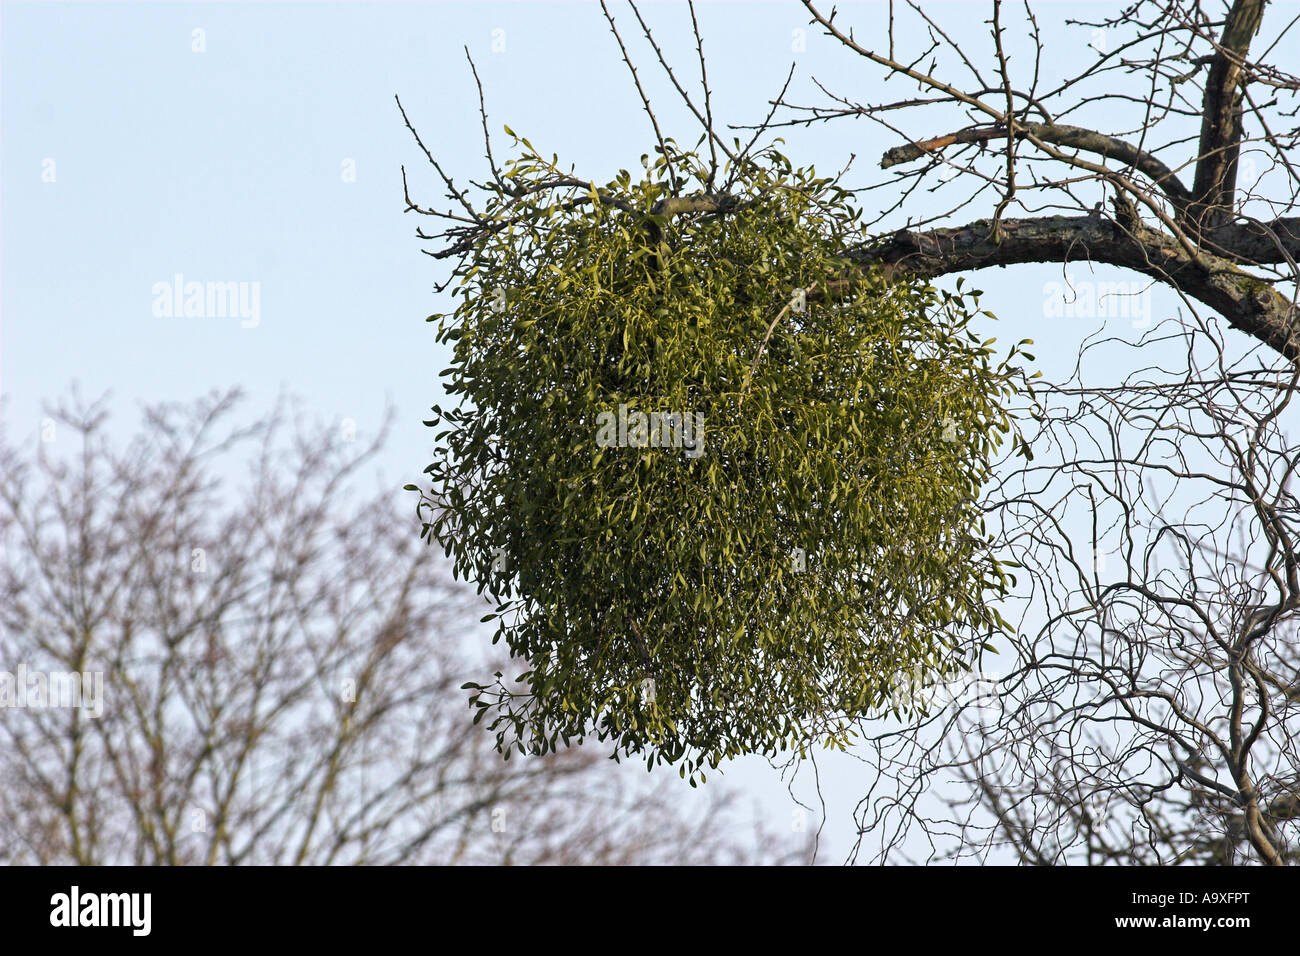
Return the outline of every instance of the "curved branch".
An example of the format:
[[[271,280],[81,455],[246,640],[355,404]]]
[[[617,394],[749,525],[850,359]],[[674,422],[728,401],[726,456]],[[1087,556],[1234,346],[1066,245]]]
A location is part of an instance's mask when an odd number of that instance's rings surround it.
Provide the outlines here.
[[[852,250],[851,257],[864,263],[877,263],[926,278],[958,272],[1033,262],[1066,262],[1084,260],[1129,268],[1167,284],[1215,310],[1231,324],[1289,358],[1300,358],[1300,318],[1293,303],[1265,281],[1243,271],[1232,261],[1202,252],[1194,261],[1174,239],[1134,221],[1126,229],[1098,215],[1077,217],[1058,216],[1004,221],[1002,242],[990,238],[990,223],[985,219],[962,227],[937,229],[921,233],[902,230],[883,242]]]
[[[1167,165],[1154,156],[1122,140],[1085,128],[1063,124],[1033,123],[1017,123],[1017,139],[1029,136],[1055,145],[1078,149],[1115,159],[1139,171],[1161,189],[1177,208],[1182,209],[1192,198],[1192,194]],[[947,146],[955,144],[983,143],[1007,136],[1007,126],[998,124],[989,126],[967,128],[944,136],[892,148],[885,153],[880,163],[882,169],[913,161]]]

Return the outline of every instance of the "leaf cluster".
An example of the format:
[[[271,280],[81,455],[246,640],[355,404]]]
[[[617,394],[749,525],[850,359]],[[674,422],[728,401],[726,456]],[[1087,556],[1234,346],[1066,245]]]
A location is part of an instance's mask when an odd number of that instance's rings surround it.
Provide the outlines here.
[[[991,604],[1011,580],[989,547],[978,501],[993,454],[1014,423],[1006,409],[1020,373],[971,330],[979,293],[949,292],[861,267],[844,252],[860,239],[851,194],[771,149],[746,162],[728,211],[665,216],[666,166],[704,171],[698,157],[672,147],[637,180],[624,170],[604,186],[559,196],[543,185],[563,175],[522,140],[526,151],[507,167],[503,193],[484,213],[502,217],[462,267],[454,313],[430,317],[455,357],[442,376],[455,407],[433,407],[439,455],[426,470],[433,490],[420,498],[425,533],[498,603],[496,636],[526,668],[515,680],[470,686],[477,720],[488,719],[502,751],[545,752],[587,736],[615,742],[615,754],[677,764],[692,779],[728,756],[849,743],[856,719],[880,706],[909,709],[891,693],[899,679],[941,679],[966,667],[989,633],[1005,625]],[[702,446],[633,447],[598,442],[601,425],[622,407],[631,412],[677,414],[702,423]]]

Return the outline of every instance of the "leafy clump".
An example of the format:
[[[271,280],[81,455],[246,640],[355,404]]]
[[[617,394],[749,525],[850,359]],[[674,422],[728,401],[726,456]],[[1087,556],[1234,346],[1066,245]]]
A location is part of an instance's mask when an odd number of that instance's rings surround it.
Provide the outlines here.
[[[891,702],[897,680],[941,679],[967,667],[982,637],[1005,625],[988,601],[1005,592],[1009,578],[990,550],[977,499],[993,452],[1012,423],[1004,407],[1018,373],[968,329],[978,299],[864,269],[844,257],[858,237],[849,193],[769,149],[734,173],[733,203],[720,211],[662,215],[668,168],[699,168],[695,156],[669,148],[638,182],[626,172],[565,202],[529,187],[562,174],[527,146],[484,214],[502,225],[485,233],[462,268],[455,313],[439,316],[439,341],[455,344],[445,383],[458,408],[433,408],[440,456],[428,469],[433,493],[421,501],[425,533],[443,546],[458,570],[498,600],[496,635],[527,668],[517,681],[471,686],[478,720],[488,715],[502,751],[544,752],[589,735],[615,742],[615,753],[680,764],[684,777],[730,756],[798,748],[817,740],[844,747],[857,717]]]

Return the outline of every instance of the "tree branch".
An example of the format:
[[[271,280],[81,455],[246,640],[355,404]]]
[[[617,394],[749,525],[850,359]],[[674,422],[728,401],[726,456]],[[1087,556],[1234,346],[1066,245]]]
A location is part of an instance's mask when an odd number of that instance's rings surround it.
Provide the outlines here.
[[[1182,209],[1192,199],[1192,194],[1167,165],[1149,153],[1119,139],[1084,128],[1062,124],[1034,123],[1017,123],[1017,139],[1029,136],[1056,145],[1079,149],[1117,160],[1139,171],[1161,189],[1177,208]],[[885,153],[880,164],[882,169],[913,161],[952,144],[984,143],[1007,136],[1007,126],[999,125],[973,127],[935,138],[892,148]]]
[[[1243,64],[1251,42],[1262,22],[1264,0],[1236,0],[1227,16],[1210,68],[1203,100],[1203,113],[1196,172],[1193,189],[1195,201],[1190,217],[1205,231],[1212,231],[1224,222],[1232,210],[1239,150],[1242,133],[1242,111],[1240,90],[1244,76]]]
[[[1231,260],[1203,253],[1194,261],[1174,239],[1136,222],[1128,230],[1099,216],[1068,217],[1055,216],[1004,221],[1002,242],[995,242],[989,237],[990,223],[984,219],[962,227],[937,229],[922,233],[902,230],[883,242],[855,249],[850,256],[864,263],[878,263],[914,275],[930,278],[951,273],[1033,262],[1100,262],[1131,269],[1170,285],[1215,310],[1235,328],[1247,333],[1289,358],[1300,357],[1300,324],[1294,304],[1265,281],[1243,271]],[[1264,240],[1241,226],[1243,235],[1266,252]],[[1292,244],[1296,246],[1297,222],[1285,222]],[[1274,261],[1281,261],[1276,245],[1273,250]]]

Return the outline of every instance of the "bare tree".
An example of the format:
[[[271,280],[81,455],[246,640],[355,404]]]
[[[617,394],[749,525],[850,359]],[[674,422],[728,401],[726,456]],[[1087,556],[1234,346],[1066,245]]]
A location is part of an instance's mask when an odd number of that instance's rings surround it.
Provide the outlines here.
[[[347,429],[290,425],[287,407],[245,428],[234,424],[237,392],[194,404],[149,407],[142,432],[125,448],[113,445],[104,404],[72,401],[50,410],[36,448],[0,448],[0,663],[0,778],[0,860],[9,863],[143,864],[676,863],[791,861],[793,847],[745,826],[721,791],[689,811],[665,786],[637,783],[592,749],[504,761],[471,717],[461,683],[492,665],[466,649],[482,605],[472,589],[452,581],[441,560],[416,544],[405,514],[387,493],[357,507],[350,482],[383,440],[359,445]]]

